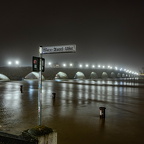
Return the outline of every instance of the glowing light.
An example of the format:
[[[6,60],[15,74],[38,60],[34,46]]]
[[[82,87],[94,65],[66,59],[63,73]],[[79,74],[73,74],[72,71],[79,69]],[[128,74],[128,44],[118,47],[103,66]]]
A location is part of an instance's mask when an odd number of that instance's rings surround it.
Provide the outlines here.
[[[19,65],[19,61],[15,61],[15,64],[18,65]]]
[[[88,63],[87,65],[86,63],[86,67],[89,67]]]
[[[63,64],[64,67],[66,67],[66,64]]]
[[[11,65],[13,63],[10,61],[9,60],[8,65]]]
[[[49,67],[52,63],[50,62],[48,63]]]
[[[102,65],[98,65],[98,68],[102,67],[100,66]]]
[[[73,65],[71,62],[70,64],[71,68]]]
[[[80,63],[79,67],[82,68],[83,67]]]
[[[95,65],[92,65],[92,68],[95,68]]]

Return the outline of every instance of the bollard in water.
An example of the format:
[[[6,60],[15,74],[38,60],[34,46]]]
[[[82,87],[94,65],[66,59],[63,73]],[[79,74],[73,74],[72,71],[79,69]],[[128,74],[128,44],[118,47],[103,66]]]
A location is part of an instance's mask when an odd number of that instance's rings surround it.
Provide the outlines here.
[[[99,107],[100,111],[100,118],[105,118],[105,109],[107,108],[103,107]]]
[[[22,94],[23,92],[23,85],[20,85],[20,90]]]
[[[54,100],[56,96],[56,93],[52,93]]]

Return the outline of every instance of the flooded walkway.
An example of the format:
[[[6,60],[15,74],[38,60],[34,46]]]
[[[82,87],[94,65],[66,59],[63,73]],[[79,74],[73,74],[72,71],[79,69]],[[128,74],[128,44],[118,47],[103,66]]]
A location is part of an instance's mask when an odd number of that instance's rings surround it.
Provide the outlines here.
[[[93,144],[97,143],[104,144],[140,144],[144,143],[143,133],[144,127],[144,88],[140,87],[138,88],[139,84],[133,83],[128,84],[124,86],[124,82],[116,81],[114,83],[109,81],[105,82],[91,81],[78,81],[70,80],[65,82],[59,81],[43,81],[43,92],[42,103],[43,107],[42,114],[42,124],[43,124],[56,130],[58,134],[58,144]],[[17,134],[21,134],[22,131],[37,125],[38,123],[37,105],[38,85],[37,81],[13,81],[9,82],[0,82],[0,130],[8,133]],[[99,107],[102,106],[106,107],[106,119],[99,119]],[[52,97],[52,92],[56,92],[56,96],[55,101]],[[23,85],[23,93],[20,92],[20,85]],[[138,85],[135,87],[132,85]]]

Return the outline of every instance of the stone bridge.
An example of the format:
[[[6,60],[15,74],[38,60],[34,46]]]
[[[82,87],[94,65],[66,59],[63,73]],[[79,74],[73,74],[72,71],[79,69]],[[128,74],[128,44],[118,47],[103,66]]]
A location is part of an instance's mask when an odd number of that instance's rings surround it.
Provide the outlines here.
[[[100,68],[96,69],[90,68],[92,69],[84,68],[62,68],[58,67],[60,68],[46,68],[44,73],[43,71],[42,75],[43,75],[45,79],[56,79],[54,78],[63,79],[95,79],[100,78],[104,79],[109,78],[132,78],[137,77],[137,75],[131,74],[124,71],[117,70],[113,69],[108,69]],[[32,69],[31,67],[0,67],[0,74],[2,74],[6,76],[11,80],[22,80],[23,78],[27,78],[29,74],[29,77],[33,74]]]

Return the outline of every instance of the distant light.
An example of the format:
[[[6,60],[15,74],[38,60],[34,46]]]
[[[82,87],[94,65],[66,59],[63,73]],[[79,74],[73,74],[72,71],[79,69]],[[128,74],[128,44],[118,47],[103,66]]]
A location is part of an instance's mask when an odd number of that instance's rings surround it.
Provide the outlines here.
[[[95,65],[92,65],[92,68],[95,68]]]
[[[116,70],[119,68],[115,67]]]
[[[66,67],[66,64],[63,64],[64,67]]]
[[[18,65],[19,65],[19,61],[15,61],[15,64]]]
[[[72,62],[71,64],[70,62],[70,66],[73,66]]]
[[[102,67],[105,68],[105,66]]]
[[[78,66],[82,68],[83,67],[81,64]]]
[[[102,65],[98,65],[98,68],[102,67],[100,66]]]
[[[110,68],[109,64],[107,67]]]
[[[13,63],[10,61],[9,60],[8,65],[11,65]]]
[[[121,71],[124,69],[120,68],[120,72]]]
[[[51,65],[51,62],[49,62],[48,65]]]
[[[87,65],[86,63],[86,67],[89,67],[88,63]]]

